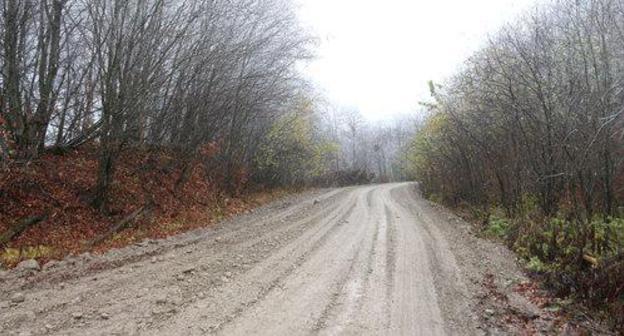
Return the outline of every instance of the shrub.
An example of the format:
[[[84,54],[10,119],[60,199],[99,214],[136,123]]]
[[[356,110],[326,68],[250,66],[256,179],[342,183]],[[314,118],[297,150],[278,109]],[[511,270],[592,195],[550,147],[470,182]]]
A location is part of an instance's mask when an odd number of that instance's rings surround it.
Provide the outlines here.
[[[46,246],[40,245],[38,246],[31,246],[20,249],[12,248],[5,248],[4,252],[0,253],[0,259],[2,263],[8,266],[13,266],[17,264],[22,260],[33,259],[49,258],[53,254],[54,250],[53,248]]]
[[[505,218],[494,215],[490,215],[487,226],[485,230],[485,234],[490,237],[494,237],[498,238],[503,239],[507,238],[509,232],[510,226],[509,220]]]
[[[532,256],[534,257],[531,257],[527,265],[527,267],[530,271],[537,272],[541,273],[547,271],[547,266],[536,256]]]

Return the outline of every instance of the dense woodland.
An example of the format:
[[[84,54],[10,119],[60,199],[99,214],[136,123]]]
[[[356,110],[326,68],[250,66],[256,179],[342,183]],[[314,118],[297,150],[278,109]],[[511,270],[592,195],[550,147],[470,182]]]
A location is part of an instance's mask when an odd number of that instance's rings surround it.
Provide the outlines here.
[[[92,201],[94,206],[105,209],[120,152],[129,147],[146,146],[169,148],[178,154],[184,165],[180,183],[184,182],[189,167],[204,146],[218,146],[218,162],[225,172],[225,187],[235,189],[233,178],[251,162],[260,138],[293,103],[304,88],[294,69],[295,63],[310,56],[311,38],[301,30],[289,1],[128,1],[106,0],[97,1],[63,0],[44,1],[2,0],[2,80],[1,113],[7,138],[2,144],[3,161],[35,159],[48,149],[68,150],[93,140],[97,143],[99,160]]]
[[[395,132],[388,127],[367,129],[361,116],[354,110],[339,116],[328,107],[320,108],[310,88],[296,72],[296,64],[312,56],[313,38],[299,26],[292,4],[287,0],[255,1],[99,1],[59,0],[47,1],[3,0],[2,5],[2,40],[0,113],[4,135],[0,140],[1,164],[34,160],[47,150],[66,151],[88,143],[97,143],[99,159],[93,204],[104,209],[120,152],[127,148],[146,146],[173,149],[187,167],[205,147],[216,147],[216,157],[211,157],[215,169],[223,170],[226,188],[236,189],[235,174],[259,174],[259,180],[271,183],[295,183],[330,170],[358,170],[386,174],[391,157],[371,161],[375,156],[386,155],[380,149],[391,141],[383,133],[396,135],[406,142],[406,131]],[[301,162],[314,151],[318,162]],[[376,155],[363,152],[374,146]],[[343,146],[349,156],[341,158]]]
[[[624,319],[624,73],[624,0],[558,0],[535,8],[497,33],[448,81],[430,85],[433,101],[423,104],[425,112],[385,122],[367,122],[355,109],[328,104],[298,72],[299,66],[314,56],[315,38],[300,25],[292,0],[0,0],[0,231],[0,245],[19,248],[17,261],[27,246],[35,257],[48,256],[48,245],[71,252],[83,251],[136,221],[137,232],[153,236],[192,228],[187,223],[221,218],[233,199],[247,192],[295,186],[332,186],[417,179],[423,192],[432,199],[468,211],[481,222],[484,233],[504,240],[563,295],[572,294],[595,304],[607,305]],[[212,211],[197,217],[198,208]]]
[[[410,158],[413,175],[422,182],[423,191],[436,200],[470,209],[482,223],[486,232],[504,239],[528,261],[532,270],[549,275],[552,284],[564,294],[574,294],[598,304],[612,303],[621,324],[624,320],[624,129],[624,0],[562,0],[539,6],[505,27],[467,61],[459,73],[442,85],[430,84],[435,103],[429,105],[429,117],[411,145]]]
[[[171,226],[170,234],[193,226],[185,224],[169,225],[183,214],[210,207],[210,219],[218,219],[233,203],[227,201],[249,192],[296,186],[332,186],[398,179],[406,174],[393,158],[411,139],[415,123],[408,119],[376,125],[366,122],[356,110],[333,106],[323,100],[297,71],[313,56],[316,39],[300,25],[292,0],[172,1],[157,0],[0,0],[0,244],[21,249],[55,246],[62,250],[81,251],[142,220],[145,231]]]

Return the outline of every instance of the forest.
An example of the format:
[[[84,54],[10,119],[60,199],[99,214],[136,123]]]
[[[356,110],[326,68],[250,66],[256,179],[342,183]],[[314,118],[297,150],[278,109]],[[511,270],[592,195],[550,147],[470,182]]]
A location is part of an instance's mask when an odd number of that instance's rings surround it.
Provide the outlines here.
[[[453,78],[442,84],[429,83],[433,101],[427,105],[429,116],[411,143],[409,158],[413,176],[431,199],[463,209],[480,225],[486,234],[502,239],[527,261],[529,269],[545,276],[550,285],[563,295],[574,295],[599,306],[611,305],[613,315],[623,321],[624,309],[624,142],[624,2],[618,0],[564,1],[551,2],[538,7],[502,29],[468,60]]]
[[[198,222],[217,220],[231,211],[238,212],[253,204],[232,204],[249,193],[307,186],[335,186],[402,178],[403,171],[392,158],[409,140],[416,121],[371,125],[353,108],[336,107],[325,101],[297,68],[313,57],[317,38],[300,25],[293,2],[285,0],[194,1],[58,0],[43,1],[1,0],[0,33],[0,170],[0,244],[9,246],[3,257],[9,266],[28,256],[48,257],[83,251],[131,227],[145,235],[162,235],[191,228]],[[135,232],[113,244],[122,245],[134,239]]]
[[[301,65],[314,58],[319,39],[301,24],[294,2],[287,0],[0,0],[0,248],[0,261],[10,268],[25,259],[47,260],[75,253],[125,246],[147,238],[161,238],[209,224],[248,210],[282,194],[311,187],[331,187],[414,180],[428,200],[449,206],[478,224],[480,234],[506,243],[547,285],[561,296],[573,296],[593,307],[603,308],[624,325],[624,43],[624,0],[559,0],[542,3],[493,34],[449,80],[428,82],[431,97],[414,113],[381,122],[370,122],[354,107],[333,105],[300,71]]]

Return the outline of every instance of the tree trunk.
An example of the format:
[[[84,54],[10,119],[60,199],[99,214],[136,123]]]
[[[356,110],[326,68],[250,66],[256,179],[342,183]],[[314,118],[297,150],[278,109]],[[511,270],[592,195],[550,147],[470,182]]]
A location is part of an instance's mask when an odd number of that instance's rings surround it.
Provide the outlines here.
[[[20,220],[18,224],[8,229],[5,233],[0,236],[0,245],[4,245],[30,227],[38,223],[47,219],[48,215],[46,214],[35,216],[30,217]]]

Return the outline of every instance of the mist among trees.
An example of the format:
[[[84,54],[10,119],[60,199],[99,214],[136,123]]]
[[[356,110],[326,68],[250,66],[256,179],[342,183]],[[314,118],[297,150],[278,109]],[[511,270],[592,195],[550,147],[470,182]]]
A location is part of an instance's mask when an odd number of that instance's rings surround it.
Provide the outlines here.
[[[411,144],[410,157],[412,171],[425,193],[441,202],[471,208],[489,232],[502,237],[539,271],[548,271],[557,288],[567,294],[576,292],[581,297],[609,301],[621,299],[624,235],[623,209],[624,201],[624,2],[617,0],[570,1],[554,1],[535,8],[491,37],[486,45],[466,61],[461,71],[444,84],[430,84],[434,102],[429,108],[429,117]]]
[[[621,308],[624,285],[624,113],[624,0],[559,0],[542,3],[496,33],[448,80],[430,83],[431,99],[416,113],[381,122],[369,122],[354,108],[331,104],[299,72],[300,66],[314,57],[318,39],[301,25],[292,0],[0,0],[0,200],[0,219],[21,216],[3,244],[62,208],[65,224],[79,218],[118,219],[154,207],[155,186],[175,200],[189,182],[195,188],[185,195],[195,207],[208,204],[197,195],[208,189],[218,192],[211,202],[217,203],[251,190],[272,190],[285,187],[321,187],[414,180],[429,199],[464,210],[481,223],[483,233],[503,240],[561,292]],[[40,186],[42,171],[72,155],[79,157],[70,168],[82,177],[76,186],[67,183],[77,176],[48,176],[63,192]],[[118,209],[120,201],[138,198],[140,193],[143,206]],[[174,176],[172,186],[153,176]],[[44,212],[32,214],[22,210],[33,208]],[[129,167],[129,158],[142,158]],[[119,185],[132,182],[134,190]],[[163,213],[175,213],[162,204]],[[29,197],[38,193],[38,200],[30,202]]]
[[[48,1],[7,0],[2,2],[1,111],[6,138],[1,145],[4,164],[10,159],[26,161],[36,158],[50,148],[62,151],[93,141],[98,144],[99,162],[93,204],[98,207],[105,206],[120,150],[135,146],[160,146],[174,149],[180,156],[183,165],[192,162],[202,147],[214,143],[219,145],[218,164],[227,172],[226,187],[233,187],[231,179],[236,171],[246,168],[257,150],[257,142],[306,87],[294,69],[296,63],[310,57],[313,39],[300,28],[291,4],[287,1],[118,1],[114,0],[82,1],[55,0]]]

